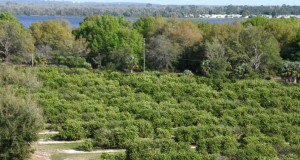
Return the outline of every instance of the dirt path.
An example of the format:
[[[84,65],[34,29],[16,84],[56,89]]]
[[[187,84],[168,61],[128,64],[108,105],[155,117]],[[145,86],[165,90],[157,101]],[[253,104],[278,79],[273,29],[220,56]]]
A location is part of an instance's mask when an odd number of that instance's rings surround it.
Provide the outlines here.
[[[41,140],[37,141],[37,144],[62,144],[75,143],[79,143],[84,142],[82,140],[76,141],[59,141],[44,139],[39,139]]]
[[[43,152],[36,151],[28,160],[51,160],[50,155],[50,154]]]
[[[56,131],[48,130],[44,130],[37,133],[40,135],[44,135],[53,134],[57,134],[60,132]]]
[[[127,150],[123,149],[103,149],[91,151],[90,152],[77,150],[71,149],[67,150],[63,150],[58,152],[60,153],[64,153],[75,154],[83,154],[87,153],[85,154],[94,153],[111,153],[124,152]]]

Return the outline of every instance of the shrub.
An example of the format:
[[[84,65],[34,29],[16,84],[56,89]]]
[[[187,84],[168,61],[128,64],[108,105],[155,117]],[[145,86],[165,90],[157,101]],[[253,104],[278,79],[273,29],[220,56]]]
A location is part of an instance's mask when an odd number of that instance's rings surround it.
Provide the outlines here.
[[[179,127],[181,128],[177,128],[175,131],[174,137],[176,138],[173,138],[177,141],[186,142],[191,143],[189,144],[195,143],[193,130],[192,129],[191,127]]]
[[[114,136],[112,131],[108,129],[104,128],[102,128],[100,129],[96,131],[95,130],[95,134],[94,138],[96,142],[96,145],[102,147],[108,147],[113,146],[112,140],[113,142],[113,136]]]
[[[44,86],[36,96],[44,110],[44,114],[53,126],[62,126],[69,123],[71,119],[78,122],[85,130],[85,134],[94,140],[95,147],[116,148],[129,148],[128,144],[137,143],[141,146],[135,146],[134,153],[130,153],[131,158],[142,159],[146,157],[150,159],[161,158],[171,159],[173,154],[179,152],[178,158],[195,154],[186,148],[179,147],[180,143],[197,145],[197,153],[204,159],[223,158],[234,159],[239,152],[251,153],[244,148],[249,144],[246,137],[259,137],[259,143],[273,147],[280,157],[284,156],[284,149],[289,150],[289,155],[296,154],[295,145],[299,144],[298,128],[299,101],[300,89],[298,84],[281,84],[272,80],[254,79],[232,80],[216,78],[212,79],[184,74],[174,73],[170,74],[153,72],[128,74],[118,72],[96,71],[84,69],[60,67],[38,67],[39,78],[43,81]],[[134,141],[140,138],[143,142],[151,139],[167,139],[176,141],[163,146],[155,142],[145,142],[150,148]],[[5,79],[5,83],[11,84],[18,80],[18,74],[12,74]],[[272,159],[274,155],[265,155],[265,159]],[[263,155],[259,151],[256,155]],[[184,149],[182,153],[178,148]],[[24,93],[22,87],[20,92]],[[25,84],[27,82],[19,81]]]
[[[40,114],[39,110],[34,103],[15,96],[11,88],[7,89],[0,89],[1,93],[0,96],[0,127],[1,125],[0,134],[0,159],[4,160],[17,159],[23,159],[28,157],[33,151],[30,145],[33,141],[36,141],[38,137],[37,138],[36,132],[42,128],[43,121]]]
[[[171,138],[171,134],[169,130],[160,128],[157,128],[156,131],[155,138],[161,139],[162,138]]]
[[[151,137],[153,133],[153,129],[152,125],[149,121],[143,120],[139,120],[136,125],[139,131],[139,136],[143,138]]]
[[[84,151],[92,151],[93,149],[93,144],[91,139],[87,139],[85,140],[84,140],[83,144],[79,146],[79,150],[80,149]]]
[[[112,153],[114,154],[110,153],[102,153],[100,157],[101,160],[126,160],[126,153]]]
[[[51,62],[57,65],[63,65],[67,66],[71,68],[91,68],[91,64],[87,62],[86,62],[85,58],[73,56],[54,56],[51,61],[53,61]]]
[[[66,123],[62,125],[59,129],[59,132],[58,136],[60,139],[72,141],[70,140],[79,140],[85,137],[85,133],[84,129],[81,125],[80,122],[74,121],[67,121]]]
[[[246,145],[243,149],[239,149],[236,154],[236,159],[245,159],[249,160],[254,159],[278,159],[276,150],[271,146],[260,142],[255,142],[257,143],[251,143]]]
[[[116,147],[119,147],[124,148],[128,143],[128,142],[132,141],[136,138],[138,137],[138,129],[135,127],[128,127],[126,128],[116,128],[113,130],[114,138],[114,143]]]
[[[41,115],[40,109],[32,99],[31,93],[35,93],[35,92],[39,87],[39,83],[36,76],[32,71],[28,69],[22,70],[16,67],[8,66],[0,66],[0,160],[20,159],[24,159],[28,157],[33,151],[29,145],[38,139],[37,133],[43,126],[43,119]]]

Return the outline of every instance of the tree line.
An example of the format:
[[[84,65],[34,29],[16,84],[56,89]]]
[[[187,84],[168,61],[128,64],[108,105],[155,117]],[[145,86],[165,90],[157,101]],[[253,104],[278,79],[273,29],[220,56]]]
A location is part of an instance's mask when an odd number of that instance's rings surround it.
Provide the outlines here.
[[[300,15],[300,11],[299,6],[291,6],[287,5],[277,6],[235,6],[231,5],[225,6],[208,6],[186,5],[182,6],[170,5],[161,5],[143,4],[131,6],[129,5],[124,5],[102,4],[92,3],[92,5],[88,3],[81,3],[55,2],[32,2],[27,2],[22,3],[12,2],[0,2],[0,12],[11,12],[17,15],[35,15],[68,16],[85,16],[93,14],[109,14],[117,16],[133,17],[162,15],[164,17],[171,17],[175,16],[183,18],[190,17],[197,17],[201,14],[239,14],[244,16],[253,15],[261,15],[263,14],[275,16],[280,15]]]
[[[219,24],[199,23],[175,18],[167,19],[160,16],[139,18],[135,23],[122,17],[107,15],[99,15],[87,16],[80,24],[79,28],[71,29],[68,22],[64,20],[45,21],[33,23],[28,30],[10,14],[5,12],[0,14],[0,51],[2,62],[9,63],[40,65],[52,64],[57,65],[65,65],[71,67],[79,67],[116,70],[128,72],[142,71],[145,63],[146,70],[154,70],[166,72],[177,72],[189,70],[197,74],[212,77],[237,78],[243,78],[255,76],[262,76],[267,77],[279,75],[288,81],[296,82],[299,78],[300,41],[300,22],[297,18],[283,19],[270,19],[259,17],[231,24]]]

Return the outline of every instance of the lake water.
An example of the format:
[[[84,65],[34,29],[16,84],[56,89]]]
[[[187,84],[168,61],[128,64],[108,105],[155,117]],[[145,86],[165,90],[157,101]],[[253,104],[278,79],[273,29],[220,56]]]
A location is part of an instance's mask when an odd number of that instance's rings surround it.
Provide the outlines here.
[[[25,27],[29,27],[32,23],[41,21],[48,20],[64,19],[69,21],[71,25],[71,27],[78,27],[80,22],[84,19],[84,17],[66,16],[17,16],[17,18]],[[240,19],[216,19],[210,18],[212,19],[206,19],[194,18],[190,20],[192,20],[196,22],[201,22],[218,23],[232,23]],[[135,21],[138,19],[136,18],[127,18],[127,19]]]
[[[78,27],[80,22],[81,21],[85,18],[83,17],[79,17],[63,16],[16,16],[19,21],[26,27],[29,27],[32,23],[46,20],[53,20],[60,19],[64,19],[69,21],[72,27]]]

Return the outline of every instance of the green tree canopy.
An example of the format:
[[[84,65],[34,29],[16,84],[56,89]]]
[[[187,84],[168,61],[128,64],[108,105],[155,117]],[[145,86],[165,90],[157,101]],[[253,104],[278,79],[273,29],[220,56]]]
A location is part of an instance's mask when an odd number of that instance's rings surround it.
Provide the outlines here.
[[[79,28],[74,32],[77,38],[82,37],[86,39],[91,49],[90,53],[88,56],[91,63],[96,67],[105,67],[111,62],[109,57],[111,53],[120,51],[120,50],[128,52],[128,56],[136,58],[136,62],[141,62],[141,54],[144,48],[143,45],[143,39],[142,35],[137,32],[138,31],[132,29],[130,22],[126,20],[122,17],[118,17],[107,15],[102,16],[90,16],[85,19],[81,24]]]
[[[34,50],[34,42],[32,36],[31,36],[29,31],[22,26],[16,19],[15,17],[8,13],[0,13],[0,51],[1,59],[7,62],[21,63],[28,62],[30,59],[30,55]]]
[[[30,27],[31,33],[33,36],[35,40],[35,45],[37,48],[41,48],[43,46],[47,46],[51,48],[53,50],[66,51],[71,49],[74,39],[71,28],[69,26],[69,22],[65,20],[55,20],[51,21],[47,21],[37,22],[33,23]]]
[[[21,24],[17,19],[17,18],[10,13],[8,12],[3,12],[1,13],[0,14],[0,21],[7,21],[14,22],[20,24]]]
[[[275,19],[270,19],[262,17],[255,17],[250,19],[249,19],[244,22],[244,25],[248,26],[249,25],[255,26],[259,26],[263,27],[266,31],[272,34],[276,39],[278,41],[281,48],[281,56],[285,59],[292,60],[296,60],[298,56],[294,54],[298,51],[299,51],[299,47],[297,47],[297,41],[299,40],[300,20],[296,18],[283,19],[279,19],[273,18]]]
[[[215,38],[210,41],[206,41],[206,45],[205,46],[206,50],[205,54],[207,59],[210,61],[218,62],[223,64],[223,74],[226,71],[224,62],[229,62],[229,66],[227,65],[232,72],[237,71],[241,74],[251,73],[251,70],[257,73],[262,74],[274,74],[275,71],[281,67],[282,61],[280,54],[280,48],[279,44],[274,36],[270,33],[266,31],[261,27],[249,26],[250,27],[241,28],[239,25],[233,28],[229,28],[225,25],[223,30],[226,29],[232,30],[223,34],[222,28]],[[209,66],[213,67],[222,66],[221,64],[209,65],[210,64],[207,60],[203,65],[207,66],[202,69],[209,70],[213,71],[213,68],[206,68]],[[245,72],[246,73],[241,73],[241,71]],[[244,75],[238,75],[239,77]]]
[[[53,20],[51,21],[47,21],[37,22],[33,23],[30,27],[31,34],[32,34],[35,40],[35,44],[37,51],[35,57],[36,63],[44,64],[43,59],[49,63],[62,65],[66,65],[70,67],[89,67],[90,65],[84,59],[89,51],[87,45],[86,40],[80,37],[76,40],[74,35],[72,34],[72,30],[68,21],[64,20]]]
[[[181,53],[180,48],[178,44],[174,43],[169,39],[165,36],[164,35],[160,36],[154,37],[150,39],[149,50],[147,53],[147,62],[150,68],[161,71],[168,71],[172,69],[174,69],[175,65],[178,61],[179,56]]]

